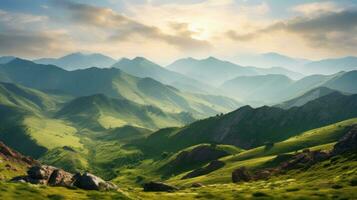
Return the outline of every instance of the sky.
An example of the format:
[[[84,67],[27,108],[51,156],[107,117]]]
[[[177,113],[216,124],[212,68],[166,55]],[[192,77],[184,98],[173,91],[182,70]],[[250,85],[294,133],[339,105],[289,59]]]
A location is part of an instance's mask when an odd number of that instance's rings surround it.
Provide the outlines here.
[[[215,56],[221,58],[235,58],[244,55],[274,52],[293,57],[318,60],[332,57],[357,56],[357,0],[316,1],[312,0],[184,0],[177,1],[167,0],[16,0],[0,0],[0,55],[13,55],[25,58],[59,57],[72,52],[96,53],[103,53],[114,58],[144,56],[160,63],[169,63],[176,59],[184,57],[191,57],[202,58],[210,56]]]

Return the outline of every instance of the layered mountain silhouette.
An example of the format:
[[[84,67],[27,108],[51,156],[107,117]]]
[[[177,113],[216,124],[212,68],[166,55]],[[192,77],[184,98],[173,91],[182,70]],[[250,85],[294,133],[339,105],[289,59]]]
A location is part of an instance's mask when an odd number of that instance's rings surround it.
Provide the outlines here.
[[[189,78],[181,74],[167,69],[162,67],[157,64],[142,57],[137,57],[133,59],[122,58],[119,62],[115,63],[112,67],[120,69],[125,72],[134,76],[145,78],[147,77],[152,78],[161,82],[175,87],[181,90],[192,92],[205,93],[213,93],[217,90],[213,87],[191,78]]]
[[[273,74],[283,74],[288,76],[294,79],[302,78],[304,76],[302,74],[292,71],[286,69],[282,67],[259,68],[255,67],[245,66],[241,66],[230,62],[217,59],[218,58],[210,57],[205,59],[200,60],[192,58],[181,59],[176,61],[168,66],[166,67],[169,69],[178,72],[187,76],[215,86],[218,86],[224,82],[234,78],[238,76],[251,76]]]
[[[283,75],[271,75],[249,76],[238,77],[226,82],[220,87],[226,94],[240,99],[244,102],[260,105],[263,104],[274,104],[289,100],[302,95],[312,89],[319,87],[326,87],[343,92],[350,93],[356,93],[355,84],[355,80],[357,79],[357,75],[356,71],[352,71],[348,72],[342,72],[331,75],[314,75],[308,76],[296,81],[294,81]]]
[[[115,63],[116,61],[112,58],[99,53],[89,54],[85,54],[78,52],[77,53],[73,53],[59,58],[43,58],[34,60],[35,63],[42,64],[48,64],[55,65],[67,70],[73,70],[94,67],[104,68],[109,67]]]

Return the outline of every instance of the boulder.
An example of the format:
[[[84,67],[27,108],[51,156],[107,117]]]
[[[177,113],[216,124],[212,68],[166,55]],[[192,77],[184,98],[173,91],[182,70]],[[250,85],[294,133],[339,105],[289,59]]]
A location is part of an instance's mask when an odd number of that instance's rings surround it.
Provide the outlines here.
[[[117,188],[117,186],[112,183],[104,181],[104,180],[92,174],[88,173],[84,173],[83,175],[77,174],[74,176],[75,182],[73,183],[76,187],[87,190],[106,190],[104,191],[111,190],[116,190]]]
[[[319,150],[315,151],[311,151],[305,150],[303,152],[295,154],[289,161],[284,162],[280,165],[280,169],[285,170],[287,170],[299,168],[308,167],[316,163],[327,159],[330,157],[330,153]]]
[[[67,172],[61,169],[55,169],[50,176],[48,181],[48,185],[53,186],[63,186],[68,187],[72,186],[74,181],[73,176],[73,174]]]
[[[179,189],[175,187],[161,182],[154,182],[153,181],[143,184],[143,187],[144,191],[148,191],[163,192],[168,192],[177,190]]]
[[[232,172],[232,181],[233,183],[242,182],[246,182],[252,180],[252,177],[250,173],[246,167],[242,167],[238,169],[237,169]]]
[[[11,181],[16,182],[26,182],[34,184],[39,184],[53,186],[58,186],[71,187],[75,186],[82,189],[89,190],[101,190],[105,191],[112,190],[116,190],[117,186],[113,183],[107,182],[100,178],[92,174],[88,173],[81,174],[79,173],[74,175],[61,169],[56,168],[51,166],[43,165],[41,166],[34,166],[29,169],[26,176],[21,176],[13,178]]]
[[[51,166],[44,165],[40,166],[37,165],[30,168],[27,172],[28,176],[33,179],[42,179],[47,181],[50,177],[52,173],[56,168]]]

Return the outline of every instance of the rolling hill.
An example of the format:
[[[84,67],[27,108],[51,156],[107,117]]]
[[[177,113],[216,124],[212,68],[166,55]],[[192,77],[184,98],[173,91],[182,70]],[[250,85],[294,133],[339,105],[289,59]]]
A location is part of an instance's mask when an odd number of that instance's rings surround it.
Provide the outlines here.
[[[90,68],[81,70],[67,71],[52,65],[45,65],[37,64],[26,60],[16,59],[6,64],[0,66],[0,73],[3,74],[5,81],[9,81],[40,90],[44,91],[53,90],[60,91],[63,93],[77,97],[86,96],[102,93],[113,98],[125,98],[137,103],[145,105],[152,105],[158,107],[167,112],[190,112],[197,116],[202,117],[216,114],[220,112],[226,112],[235,109],[240,105],[234,100],[226,97],[196,94],[183,92],[173,87],[165,85],[151,78],[139,78],[128,74],[118,69],[112,68],[108,69]]]
[[[43,58],[35,60],[34,61],[35,63],[42,64],[46,64],[55,65],[67,70],[73,70],[94,67],[104,68],[109,67],[115,63],[116,61],[112,58],[101,54],[95,53],[97,54],[83,54],[79,52],[75,53],[74,53],[58,58]]]
[[[357,116],[357,95],[344,95],[338,92],[334,92],[330,94],[309,102],[301,107],[296,107],[286,110],[278,108],[266,106],[254,109],[249,106],[245,106],[237,110],[222,116],[213,117],[195,122],[185,127],[181,128],[162,129],[151,135],[145,140],[140,141],[137,145],[145,151],[154,153],[157,151],[176,151],[183,148],[197,144],[207,143],[231,144],[245,149],[252,148],[262,145],[267,142],[276,142],[281,141],[304,131]]]
[[[79,126],[79,127],[92,129],[96,130],[107,129],[126,126],[131,126],[154,129],[172,126],[181,126],[194,121],[193,117],[188,113],[166,113],[157,107],[141,105],[125,99],[117,99],[109,98],[101,94],[76,98],[70,102],[57,112],[56,117],[68,120]]]
[[[51,96],[39,91],[14,84],[10,83],[6,83],[0,82],[0,104],[4,106],[16,107],[20,109],[24,109],[25,110],[34,112],[49,111],[56,109],[57,105],[60,101]]]

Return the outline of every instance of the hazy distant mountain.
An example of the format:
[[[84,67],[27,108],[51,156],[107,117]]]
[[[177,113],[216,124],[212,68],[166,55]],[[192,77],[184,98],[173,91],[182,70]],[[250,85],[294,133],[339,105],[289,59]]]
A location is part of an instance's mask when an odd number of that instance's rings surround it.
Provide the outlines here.
[[[216,86],[221,84],[225,81],[233,78],[239,76],[258,75],[258,72],[252,69],[244,67],[225,61],[220,60],[213,57],[210,57],[202,60],[198,60],[193,58],[187,58],[178,60],[168,66],[167,65],[168,69],[178,72],[185,75],[196,79],[211,85],[216,85]]]
[[[353,71],[343,73],[339,73],[331,79],[327,81],[324,85],[324,86],[329,87],[333,89],[349,93],[357,93],[357,70]]]
[[[305,75],[280,67],[261,68],[255,67],[250,67],[253,65],[245,66],[241,66],[230,62],[217,59],[213,57],[206,58],[208,59],[199,60],[191,58],[181,59],[176,61],[167,67],[172,70],[201,81],[213,85],[218,86],[224,82],[234,78],[238,76],[252,76],[259,75],[276,74],[280,74],[285,75],[293,79],[298,79],[303,77]]]
[[[314,100],[332,93],[337,91],[335,90],[333,90],[326,87],[318,87],[311,90],[309,91],[300,96],[290,100],[289,100],[275,106],[285,109],[289,109],[293,107],[298,107],[303,105],[310,101]]]
[[[311,62],[304,65],[304,68],[307,72],[312,73],[327,74],[331,74],[336,73],[342,71],[346,71],[357,70],[357,57],[353,57],[352,56],[348,57],[332,59],[328,59],[317,61]]]
[[[289,100],[300,96],[312,89],[323,86],[326,87],[343,92],[350,93],[357,93],[357,87],[356,83],[357,77],[357,71],[353,71],[349,72],[343,72],[331,75],[314,75],[308,76],[296,81],[294,81],[282,75],[266,75],[242,77],[235,78],[224,83],[220,88],[225,91],[228,96],[230,96],[241,99],[243,102],[254,105],[274,104]]]
[[[11,56],[4,56],[0,57],[0,64],[3,64],[7,63],[16,58],[17,57]]]
[[[271,75],[247,76],[240,76],[233,79],[225,82],[220,88],[225,91],[228,95],[234,95],[234,97],[242,99],[249,102],[264,102],[279,101],[281,97],[281,93],[294,82],[286,76],[282,75],[277,75],[269,74]]]
[[[165,85],[151,78],[141,78],[135,77],[115,68],[105,69],[93,68],[71,71],[67,71],[52,65],[42,65],[26,60],[16,59],[8,63],[0,66],[0,72],[7,80],[41,90],[57,90],[75,96],[85,96],[102,93],[110,97],[128,99],[134,102],[145,105],[153,105],[167,112],[181,112],[183,111],[190,112],[201,117],[206,116],[213,115],[219,112],[226,112],[236,108],[240,105],[232,99],[224,97],[207,95],[200,95],[182,92],[173,87]]]
[[[279,74],[284,75],[292,79],[297,80],[303,78],[305,75],[301,73],[289,70],[282,67],[276,67],[266,68],[250,67],[253,68],[261,75],[274,74]]]
[[[152,62],[142,57],[137,57],[133,59],[122,58],[119,62],[115,63],[112,67],[118,68],[132,75],[143,78],[148,77],[152,78],[166,84],[168,84],[182,90],[191,92],[208,93],[213,93],[216,89],[206,84],[201,83],[201,82],[185,76],[181,74],[164,68],[155,63]]]
[[[116,62],[114,59],[104,55],[96,53],[97,54],[87,54],[77,53],[74,53],[58,58],[43,58],[35,60],[33,61],[39,64],[50,64],[58,66],[67,70],[84,69],[84,68],[95,67],[104,68],[109,67],[115,63]]]
[[[267,53],[254,55],[251,55],[239,56],[237,60],[238,63],[242,65],[256,66],[259,67],[282,67],[287,68],[291,70],[301,72],[300,69],[301,66],[309,62],[311,62],[310,61],[306,59],[294,58],[280,54],[272,52]]]

